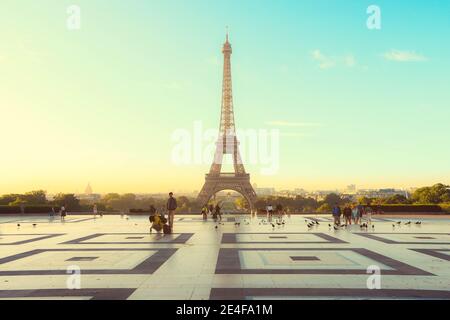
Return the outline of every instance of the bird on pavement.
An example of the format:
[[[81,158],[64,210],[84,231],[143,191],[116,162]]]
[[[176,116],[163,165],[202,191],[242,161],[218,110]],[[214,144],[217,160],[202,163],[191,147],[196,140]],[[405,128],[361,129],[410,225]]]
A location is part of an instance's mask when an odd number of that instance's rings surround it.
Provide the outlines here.
[[[32,224],[34,228],[35,227],[38,225],[35,223]]]

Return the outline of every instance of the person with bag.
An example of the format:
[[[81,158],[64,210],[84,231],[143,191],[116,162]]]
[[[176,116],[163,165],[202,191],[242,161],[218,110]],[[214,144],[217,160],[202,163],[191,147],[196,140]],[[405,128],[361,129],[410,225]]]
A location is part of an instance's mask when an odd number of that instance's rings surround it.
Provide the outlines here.
[[[176,200],[173,196],[173,192],[170,192],[169,195],[169,199],[168,199],[166,208],[168,211],[168,215],[170,231],[173,231],[174,219],[174,215],[175,211],[177,208],[177,204]]]
[[[156,214],[149,216],[149,219],[152,224],[150,228],[150,233],[152,233],[153,228],[156,232],[160,233],[162,229],[163,230],[165,223],[164,225],[163,220],[161,216],[157,214]]]

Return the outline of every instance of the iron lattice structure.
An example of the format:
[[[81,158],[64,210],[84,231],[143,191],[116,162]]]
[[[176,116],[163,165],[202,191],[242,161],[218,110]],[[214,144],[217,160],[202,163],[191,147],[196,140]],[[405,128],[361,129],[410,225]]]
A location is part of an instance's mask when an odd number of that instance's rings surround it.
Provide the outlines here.
[[[213,195],[222,190],[232,190],[238,192],[244,196],[252,209],[257,197],[255,192],[250,182],[250,176],[245,170],[239,151],[239,144],[236,133],[233,104],[231,65],[231,60],[232,48],[227,35],[225,43],[222,50],[224,56],[223,75],[222,100],[220,126],[215,156],[209,172],[206,176],[204,185],[198,196],[198,201],[205,205]],[[224,154],[231,154],[233,159],[233,164],[234,172],[230,173],[221,173]]]

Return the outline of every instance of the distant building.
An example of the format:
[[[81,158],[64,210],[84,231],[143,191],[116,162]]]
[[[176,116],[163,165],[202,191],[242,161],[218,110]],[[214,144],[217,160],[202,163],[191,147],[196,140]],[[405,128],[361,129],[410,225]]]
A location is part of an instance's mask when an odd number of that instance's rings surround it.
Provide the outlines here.
[[[273,188],[255,188],[255,191],[258,196],[270,196],[275,194],[275,189]]]
[[[347,186],[346,189],[346,193],[351,194],[357,193],[356,192],[356,186],[355,184],[351,184]]]
[[[409,191],[390,188],[385,188],[381,189],[364,189],[358,190],[357,195],[357,196],[361,197],[376,198],[386,198],[391,197],[395,195],[399,195],[404,196],[407,198],[411,197],[410,196],[408,192]]]
[[[91,187],[90,183],[89,182],[85,190],[84,194],[86,195],[90,195],[94,192],[93,191]]]

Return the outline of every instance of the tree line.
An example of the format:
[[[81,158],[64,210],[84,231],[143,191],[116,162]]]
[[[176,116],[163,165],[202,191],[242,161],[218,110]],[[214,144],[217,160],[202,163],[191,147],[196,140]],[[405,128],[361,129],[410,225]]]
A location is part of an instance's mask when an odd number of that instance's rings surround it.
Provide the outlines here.
[[[317,200],[311,197],[304,197],[299,195],[295,197],[279,197],[275,196],[259,197],[255,204],[256,209],[264,209],[268,204],[276,205],[280,204],[286,209],[293,213],[306,212],[329,212],[334,204],[344,205],[350,203],[355,203],[366,205],[390,205],[437,204],[442,205],[445,209],[450,208],[450,186],[440,183],[430,186],[417,189],[409,198],[402,195],[395,195],[385,198],[377,198],[361,197],[356,200],[333,193],[328,194],[323,200]],[[75,194],[68,194],[60,193],[55,195],[51,201],[47,200],[46,192],[42,190],[26,192],[25,194],[7,194],[0,197],[0,206],[54,206],[58,207],[65,205],[69,211],[91,211],[94,204],[102,211],[126,211],[130,209],[148,209],[151,205],[159,210],[164,209],[167,199],[155,197],[142,197],[138,198],[135,194],[129,193],[125,194],[111,193],[106,194],[97,200],[81,200],[77,198]],[[196,202],[196,199],[183,196],[177,197],[179,212],[189,213],[200,211],[201,205]],[[243,197],[236,200],[236,206],[244,209],[248,207]]]

